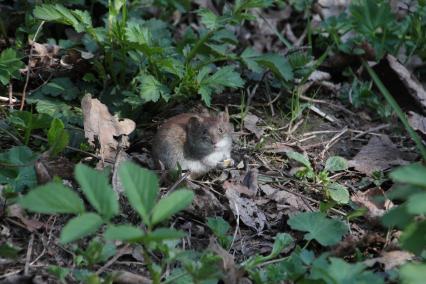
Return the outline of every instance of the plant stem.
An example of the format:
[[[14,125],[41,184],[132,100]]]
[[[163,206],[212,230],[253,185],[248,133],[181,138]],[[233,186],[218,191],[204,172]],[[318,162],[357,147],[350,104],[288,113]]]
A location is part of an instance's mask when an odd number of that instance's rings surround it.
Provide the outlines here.
[[[197,53],[198,49],[207,41],[209,40],[212,35],[213,37],[213,35],[216,30],[210,30],[210,31],[200,38],[191,50],[187,56],[185,60],[185,65],[189,64],[192,59],[194,58]]]
[[[145,245],[142,245],[142,250],[144,259],[146,263],[148,269],[150,273],[153,283],[154,284],[160,284],[160,281],[161,275],[156,272],[153,266],[153,262],[151,258]]]
[[[410,136],[415,143],[423,159],[426,160],[426,147],[422,143],[422,141],[417,133],[413,129],[410,125],[404,113],[398,104],[379,78],[374,70],[364,61],[361,62],[368,72],[374,82],[378,88],[385,98],[388,103],[396,113],[399,119]]]

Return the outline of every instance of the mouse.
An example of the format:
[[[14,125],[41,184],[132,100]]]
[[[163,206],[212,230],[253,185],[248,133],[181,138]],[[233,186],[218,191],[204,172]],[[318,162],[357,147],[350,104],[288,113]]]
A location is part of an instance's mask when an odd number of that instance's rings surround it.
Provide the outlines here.
[[[229,122],[229,114],[226,112],[221,112],[217,114],[211,114],[207,112],[202,112],[198,113],[183,113],[170,118],[163,123],[158,129],[153,140],[152,153],[157,166],[162,164],[167,170],[176,169],[179,165],[182,170],[190,170],[190,178],[197,178],[218,167],[225,167],[233,164],[231,158],[233,125]]]

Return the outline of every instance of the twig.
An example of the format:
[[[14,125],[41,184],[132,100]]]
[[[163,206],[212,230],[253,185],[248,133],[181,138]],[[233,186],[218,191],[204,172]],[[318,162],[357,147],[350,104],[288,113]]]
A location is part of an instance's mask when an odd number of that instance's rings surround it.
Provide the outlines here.
[[[183,182],[183,181],[187,179],[191,172],[189,171],[188,171],[182,175],[167,191],[167,195],[168,194],[175,190],[177,186]]]
[[[27,86],[28,88],[29,79],[31,71],[31,67],[30,63],[33,55],[34,46],[34,42],[35,42],[40,31],[45,22],[46,21],[42,21],[37,29],[37,30],[31,42],[30,54],[29,55],[27,67],[27,71],[25,84],[23,89],[21,101],[20,110],[23,110],[25,104],[26,94]]]
[[[376,127],[371,128],[358,134],[351,139],[352,140],[358,139],[359,138],[365,135],[371,133],[369,132],[373,132],[383,129],[387,128],[391,125],[389,124],[383,124],[381,125],[380,125]]]
[[[31,234],[30,240],[28,246],[26,257],[26,259],[24,271],[24,275],[28,275],[29,272],[30,260],[32,252],[34,239],[34,234]]]
[[[12,110],[13,110],[13,102],[14,104],[13,97],[13,88],[12,83],[9,83],[8,93],[9,95],[9,109]]]
[[[325,146],[325,147],[321,153],[322,160],[324,158],[325,154],[339,139],[342,136],[348,131],[348,128],[346,126],[342,131],[336,134]]]
[[[233,238],[231,244],[230,244],[228,252],[230,251],[235,241],[237,234],[237,233],[239,229],[239,223],[240,217],[239,210],[238,206],[236,202],[234,202],[234,205],[236,209],[237,216],[236,223],[236,227],[234,231]]]
[[[335,123],[335,119],[329,115],[322,111],[320,109],[313,105],[309,105],[308,109],[309,108],[312,111],[320,116],[325,119],[332,123]]]
[[[102,273],[110,266],[119,258],[123,255],[126,254],[128,247],[129,249],[129,244],[127,244],[122,248],[120,249],[114,257],[109,260],[106,264],[96,271],[96,275],[98,275]]]

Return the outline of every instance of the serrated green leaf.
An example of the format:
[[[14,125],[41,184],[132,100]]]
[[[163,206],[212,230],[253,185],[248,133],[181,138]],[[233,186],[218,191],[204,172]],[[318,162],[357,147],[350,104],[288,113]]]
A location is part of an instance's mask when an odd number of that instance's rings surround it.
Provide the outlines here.
[[[68,221],[68,222],[63,228],[60,235],[60,243],[65,244],[92,234],[96,232],[99,229],[103,222],[102,218],[98,215],[94,213],[84,213],[75,217]]]
[[[90,203],[102,217],[108,220],[112,217],[118,214],[119,210],[119,206],[116,194],[115,193],[110,185],[107,171],[98,171],[80,163],[75,168],[75,178],[79,183],[83,192],[87,199]]]
[[[187,207],[192,201],[194,197],[194,193],[190,190],[183,189],[173,192],[158,202],[153,209],[151,223],[153,226],[169,218],[173,215]]]
[[[260,56],[255,60],[258,64],[271,70],[272,73],[279,78],[283,79],[286,81],[290,81],[292,80],[294,76],[293,74],[293,70],[287,59],[283,56],[278,54],[265,54]]]
[[[251,48],[246,48],[240,56],[243,62],[250,70],[254,72],[259,73],[263,72],[263,68],[256,62],[256,59],[261,55],[257,51]]]
[[[350,198],[349,192],[346,187],[338,183],[332,183],[328,185],[326,189],[328,192],[332,200],[336,201],[339,204],[347,204],[349,201],[349,196]]]
[[[32,95],[37,95],[38,92],[41,92],[42,94],[51,96],[55,97],[60,95],[63,98],[68,101],[75,99],[78,95],[79,94],[79,90],[68,77],[59,77],[59,78],[55,78],[51,80],[51,81],[44,85],[36,92]]]
[[[210,86],[215,89],[220,87],[221,86],[235,88],[240,88],[244,86],[244,80],[242,80],[239,73],[235,71],[233,67],[229,66],[227,66],[222,68],[217,71],[212,75],[202,80],[201,83]]]
[[[412,164],[410,165],[401,167],[391,172],[390,175],[391,179],[395,182],[405,183],[419,186],[424,187],[426,188],[426,167],[419,164]]]
[[[144,27],[138,23],[134,22],[129,22],[126,27],[126,36],[128,41],[140,44],[149,46],[152,45],[152,35],[150,30],[146,27]]]
[[[213,30],[218,29],[221,25],[219,16],[215,15],[211,10],[207,9],[199,9],[197,13],[201,18],[201,22],[205,25],[208,30]]]
[[[289,158],[294,160],[300,163],[309,169],[312,169],[312,167],[308,158],[304,155],[294,151],[290,151],[285,154],[289,157]]]
[[[401,245],[404,249],[419,255],[426,249],[426,221],[424,220],[420,222],[412,222],[406,227],[401,235],[400,239]]]
[[[123,184],[126,195],[131,205],[140,215],[145,224],[150,225],[150,219],[149,217],[154,206],[157,198],[159,187],[157,176],[152,172],[146,169],[144,169],[131,162],[124,162],[119,169],[120,182]]]
[[[184,237],[185,233],[181,231],[170,228],[159,228],[155,230],[147,234],[146,233],[145,239],[146,241],[150,241],[157,242],[167,240],[180,239]]]
[[[421,192],[423,193],[418,193],[410,195],[408,199],[406,204],[408,212],[412,214],[426,214],[426,192]]]
[[[12,187],[15,192],[19,192],[27,187],[31,188],[37,185],[37,181],[33,163],[37,157],[28,147],[24,146],[16,146],[3,153],[0,153],[0,163],[2,163],[2,167],[0,167],[0,184],[6,184]]]
[[[141,98],[142,98],[147,101],[157,102],[160,98],[162,98],[167,101],[170,95],[170,93],[169,89],[155,78],[154,76],[150,75],[142,75],[136,78],[140,83],[139,91],[140,93]]]
[[[21,249],[13,246],[6,243],[0,245],[0,257],[8,259],[15,259],[18,255],[19,251],[21,251]]]
[[[314,239],[324,246],[334,245],[340,241],[344,234],[346,234],[348,230],[346,224],[341,221],[327,218],[323,213],[315,212],[304,212],[290,217],[287,223],[292,229],[301,231],[308,232],[304,237],[306,240],[310,240]]]
[[[273,258],[277,256],[282,252],[284,248],[290,245],[290,244],[294,242],[294,239],[287,233],[279,233],[275,238],[271,254],[268,256],[271,258]]]
[[[49,214],[62,213],[73,213],[78,214],[84,212],[84,204],[81,198],[74,191],[60,183],[56,183],[52,182],[34,189],[20,199],[19,203],[22,207],[34,212]]]
[[[141,239],[145,235],[143,231],[139,228],[129,225],[110,225],[107,229],[104,234],[105,239],[108,240],[132,241]]]
[[[403,284],[424,284],[426,272],[426,264],[424,263],[410,263],[403,265],[400,270],[399,269],[401,279]]]
[[[69,142],[69,138],[70,138],[69,134],[65,129],[65,127],[62,121],[56,118],[54,118],[51,123],[50,130],[49,128],[48,135],[48,143],[50,147],[51,155],[55,156],[65,149]]]
[[[347,170],[348,168],[348,161],[342,157],[338,156],[332,156],[327,159],[324,170],[330,172],[334,172]]]
[[[10,48],[7,48],[0,53],[0,80],[1,84],[6,85],[8,84],[10,79],[13,78],[17,78],[19,75],[19,70],[24,67],[24,63],[22,62],[20,58],[17,57],[17,53],[14,49]]]

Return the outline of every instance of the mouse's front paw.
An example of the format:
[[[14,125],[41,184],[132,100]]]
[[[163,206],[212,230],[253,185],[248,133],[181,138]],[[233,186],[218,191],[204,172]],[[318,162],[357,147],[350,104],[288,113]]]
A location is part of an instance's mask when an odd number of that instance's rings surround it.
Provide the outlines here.
[[[218,163],[218,166],[222,168],[226,168],[234,166],[235,162],[233,159],[226,159]]]

